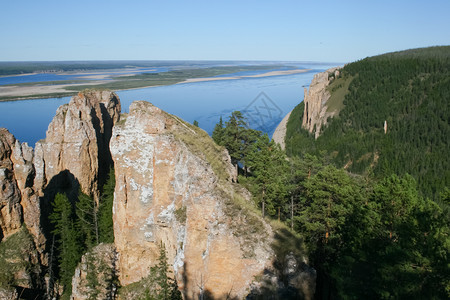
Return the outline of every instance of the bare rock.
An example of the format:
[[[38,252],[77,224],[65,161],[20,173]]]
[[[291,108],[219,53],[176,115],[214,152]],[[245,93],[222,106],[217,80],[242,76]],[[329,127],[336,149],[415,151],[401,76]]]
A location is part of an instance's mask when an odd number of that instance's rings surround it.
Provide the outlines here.
[[[72,292],[71,299],[76,300],[99,299],[114,299],[117,291],[116,262],[116,252],[113,244],[100,244],[87,253],[83,255],[82,259],[75,271],[72,281]]]
[[[115,167],[116,185],[113,212],[115,243],[119,257],[120,283],[126,285],[137,282],[147,276],[158,259],[160,242],[165,245],[169,263],[172,267],[180,289],[186,298],[194,298],[207,295],[216,299],[231,297],[244,298],[255,276],[269,266],[274,255],[270,245],[272,238],[271,228],[259,217],[247,212],[232,201],[246,201],[245,196],[232,186],[233,167],[222,151],[204,131],[162,111],[150,103],[139,101],[132,104],[127,118],[114,127],[110,146]]]
[[[55,116],[48,128],[45,140],[36,142],[34,162],[36,172],[35,189],[42,196],[45,188],[55,176],[66,170],[70,173],[81,187],[82,191],[98,200],[98,189],[101,183],[105,178],[111,162],[108,146],[113,126],[119,119],[121,107],[119,99],[115,93],[107,91],[85,91],[72,98],[69,104],[59,107]]]
[[[335,79],[339,74],[339,68],[335,67],[321,73],[315,74],[313,79],[308,89],[310,90],[304,89],[304,101],[305,107],[303,116],[302,127],[315,134],[316,139],[320,134],[321,127],[326,124],[328,117],[334,116],[334,113],[327,112],[327,102],[330,97],[330,92],[326,89],[330,82],[330,74],[333,74]]]
[[[23,213],[22,212],[22,206],[20,205],[21,197],[21,193],[17,184],[14,172],[14,164],[11,157],[15,143],[15,137],[4,128],[0,128],[0,241],[4,238],[6,238],[19,230],[22,224]]]

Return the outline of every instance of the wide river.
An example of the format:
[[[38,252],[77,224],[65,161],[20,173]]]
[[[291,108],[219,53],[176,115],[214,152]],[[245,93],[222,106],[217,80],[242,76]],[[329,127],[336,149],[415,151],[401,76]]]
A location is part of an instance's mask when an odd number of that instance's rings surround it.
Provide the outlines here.
[[[233,80],[210,81],[180,84],[121,91],[117,92],[122,104],[122,112],[128,112],[129,105],[136,100],[143,100],[148,101],[170,113],[176,115],[189,122],[198,121],[200,126],[210,134],[221,115],[225,123],[232,111],[238,110],[242,111],[249,122],[250,127],[272,134],[276,126],[287,113],[303,100],[304,93],[303,88],[309,85],[315,73],[323,71],[335,65],[324,64],[305,64],[298,64],[299,67],[312,70],[307,72],[298,74],[257,78],[248,78]],[[6,127],[20,142],[26,142],[33,147],[37,140],[45,138],[46,131],[58,107],[70,101],[70,97],[59,98],[37,99],[6,102],[0,102],[0,127]]]

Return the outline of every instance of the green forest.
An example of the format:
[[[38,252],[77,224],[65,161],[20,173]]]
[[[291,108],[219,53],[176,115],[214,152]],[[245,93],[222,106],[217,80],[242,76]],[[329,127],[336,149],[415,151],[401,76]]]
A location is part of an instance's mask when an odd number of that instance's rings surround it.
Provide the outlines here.
[[[291,114],[289,134],[286,138],[287,148],[286,153],[264,133],[249,128],[242,113],[236,111],[224,122],[221,118],[212,135],[215,142],[228,149],[232,162],[239,171],[238,181],[252,192],[254,203],[260,210],[263,217],[282,221],[302,237],[308,252],[309,264],[317,270],[316,299],[445,299],[450,297],[450,263],[448,255],[450,248],[449,228],[450,214],[450,191],[448,183],[448,98],[448,60],[444,54],[448,49],[431,49],[427,59],[416,53],[394,54],[368,59],[346,66],[342,76],[354,76],[348,96],[344,100],[345,106],[338,118],[332,121],[316,141],[306,130],[292,127],[292,119],[300,127],[303,110],[301,103]],[[394,97],[403,93],[411,107],[402,110]],[[421,82],[427,80],[431,87],[425,92],[415,85],[414,78]],[[417,68],[428,68],[434,75],[412,75]],[[411,167],[413,160],[435,159],[431,166],[422,161],[419,166]],[[423,167],[439,181],[424,180]],[[361,92],[374,101],[356,101]],[[392,81],[406,83],[400,90],[391,86]],[[346,170],[341,167],[350,159],[356,163]],[[391,126],[384,136],[383,125],[385,118]],[[375,99],[384,99],[391,107],[375,103]],[[378,164],[372,164],[375,151],[380,156]],[[359,159],[369,152],[373,154],[371,159]],[[438,103],[443,107],[436,112],[432,108]],[[425,126],[414,133],[417,128],[416,121]],[[410,73],[402,71],[404,65],[409,67]],[[372,92],[366,91],[366,84],[371,87]],[[386,72],[392,72],[392,77],[386,77]],[[430,153],[419,153],[426,148]],[[417,91],[414,99],[411,91]],[[427,104],[430,98],[435,104]],[[426,124],[426,118],[434,118]],[[377,98],[371,95],[377,91]]]
[[[114,170],[111,169],[106,182],[103,186],[102,193],[97,204],[92,198],[85,194],[80,189],[74,200],[72,195],[62,192],[56,194],[52,202],[52,211],[49,217],[52,229],[51,232],[52,238],[49,257],[49,268],[48,273],[49,275],[48,294],[55,292],[57,286],[63,286],[63,292],[62,299],[69,299],[72,292],[72,278],[76,268],[81,260],[82,255],[86,253],[100,243],[114,243],[112,211],[115,183]],[[111,278],[111,290],[116,289],[118,284],[117,278]],[[114,277],[113,271],[110,275]],[[52,295],[56,297],[59,295]]]
[[[345,167],[351,173],[367,175],[376,179],[381,179],[391,174],[403,175],[409,174],[415,178],[421,195],[437,200],[444,188],[450,186],[450,142],[450,46],[402,51],[364,59],[344,66],[341,71],[342,78],[352,78],[343,102],[344,106],[340,113],[324,126],[317,140],[300,126],[303,115],[303,103],[299,104],[294,110],[288,122],[286,136],[286,150],[289,156],[301,156],[307,153],[317,155],[322,152],[336,167]],[[387,134],[384,133],[384,121],[387,121]]]

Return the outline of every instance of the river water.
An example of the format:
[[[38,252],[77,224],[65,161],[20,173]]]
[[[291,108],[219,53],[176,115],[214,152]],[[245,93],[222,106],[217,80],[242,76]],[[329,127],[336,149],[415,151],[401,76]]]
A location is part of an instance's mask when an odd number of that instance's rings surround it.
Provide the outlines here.
[[[303,100],[304,93],[303,88],[309,85],[314,74],[335,66],[326,64],[299,64],[298,67],[312,70],[307,72],[298,74],[257,78],[251,78],[189,83],[121,91],[117,92],[122,104],[122,111],[127,113],[130,104],[136,100],[143,100],[148,101],[170,113],[176,115],[189,122],[198,121],[200,126],[210,134],[221,115],[225,123],[232,111],[239,110],[243,112],[249,123],[250,127],[272,134],[276,126],[287,113]],[[20,142],[26,142],[33,147],[37,140],[45,138],[45,133],[58,107],[70,101],[70,97],[59,98],[37,99],[6,102],[0,102],[0,127],[6,127]]]

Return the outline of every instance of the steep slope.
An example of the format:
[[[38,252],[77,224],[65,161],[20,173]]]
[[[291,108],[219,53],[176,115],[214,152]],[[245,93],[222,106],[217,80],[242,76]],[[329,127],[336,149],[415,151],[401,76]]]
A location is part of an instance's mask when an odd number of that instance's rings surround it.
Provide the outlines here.
[[[450,152],[448,141],[450,134],[449,116],[450,112],[450,46],[408,50],[369,58],[346,65],[341,71],[341,84],[337,79],[327,88],[322,87],[322,92],[331,91],[330,100],[333,96],[344,98],[339,114],[320,130],[320,137],[316,128],[314,137],[305,131],[311,132],[311,127],[303,122],[311,117],[310,107],[321,104],[319,97],[313,104],[305,102],[302,117],[303,121],[302,126],[297,122],[288,122],[286,145],[289,154],[296,155],[307,153],[317,154],[322,150],[328,151],[331,160],[337,165],[357,173],[373,173],[379,178],[393,173],[400,174],[409,173],[415,177],[423,194],[436,197],[442,189],[450,184],[450,161],[446,153]],[[333,91],[332,84],[337,85]]]
[[[120,110],[120,102],[114,93],[106,91],[85,91],[73,97],[69,104],[61,106],[48,128],[46,139],[38,142],[35,151],[25,143],[21,144],[5,128],[0,128],[0,242],[1,258],[8,262],[0,271],[0,285],[23,287],[29,289],[44,289],[42,266],[48,267],[48,257],[50,230],[48,217],[51,210],[51,202],[56,192],[61,191],[77,194],[79,185],[85,193],[98,198],[99,188],[104,180],[112,162],[109,150],[109,142],[114,124],[118,121]],[[22,240],[23,245],[14,241]],[[10,257],[14,251],[18,252]]]
[[[69,104],[59,107],[47,131],[45,140],[36,142],[34,163],[36,167],[35,189],[42,195],[43,191],[50,183],[52,179],[67,170],[70,174],[72,180],[76,180],[84,193],[98,198],[99,189],[105,178],[111,164],[111,159],[108,147],[113,125],[118,121],[121,108],[119,100],[114,93],[107,91],[85,91],[72,98]]]
[[[113,211],[115,240],[119,259],[120,280],[122,285],[137,283],[149,275],[150,269],[157,261],[161,242],[166,248],[169,262],[185,298],[190,299],[209,296],[214,299],[224,299],[228,297],[242,298],[251,292],[253,281],[265,271],[274,270],[276,256],[272,246],[275,242],[275,234],[269,225],[251,209],[247,193],[232,182],[234,168],[226,151],[215,144],[204,131],[162,111],[147,102],[140,101],[132,103],[128,117],[115,126],[111,143],[111,151],[115,166],[116,186]],[[305,278],[296,286],[304,295],[311,295],[311,278]],[[305,288],[298,287],[305,284]]]
[[[333,68],[324,72],[316,74],[313,79],[308,90],[304,87],[304,101],[305,106],[302,123],[302,127],[314,134],[316,139],[319,136],[322,126],[326,125],[328,117],[332,117],[338,112],[334,111],[328,111],[329,104],[327,102],[330,98],[331,94],[327,88],[332,81],[339,76],[340,73],[339,68]]]

